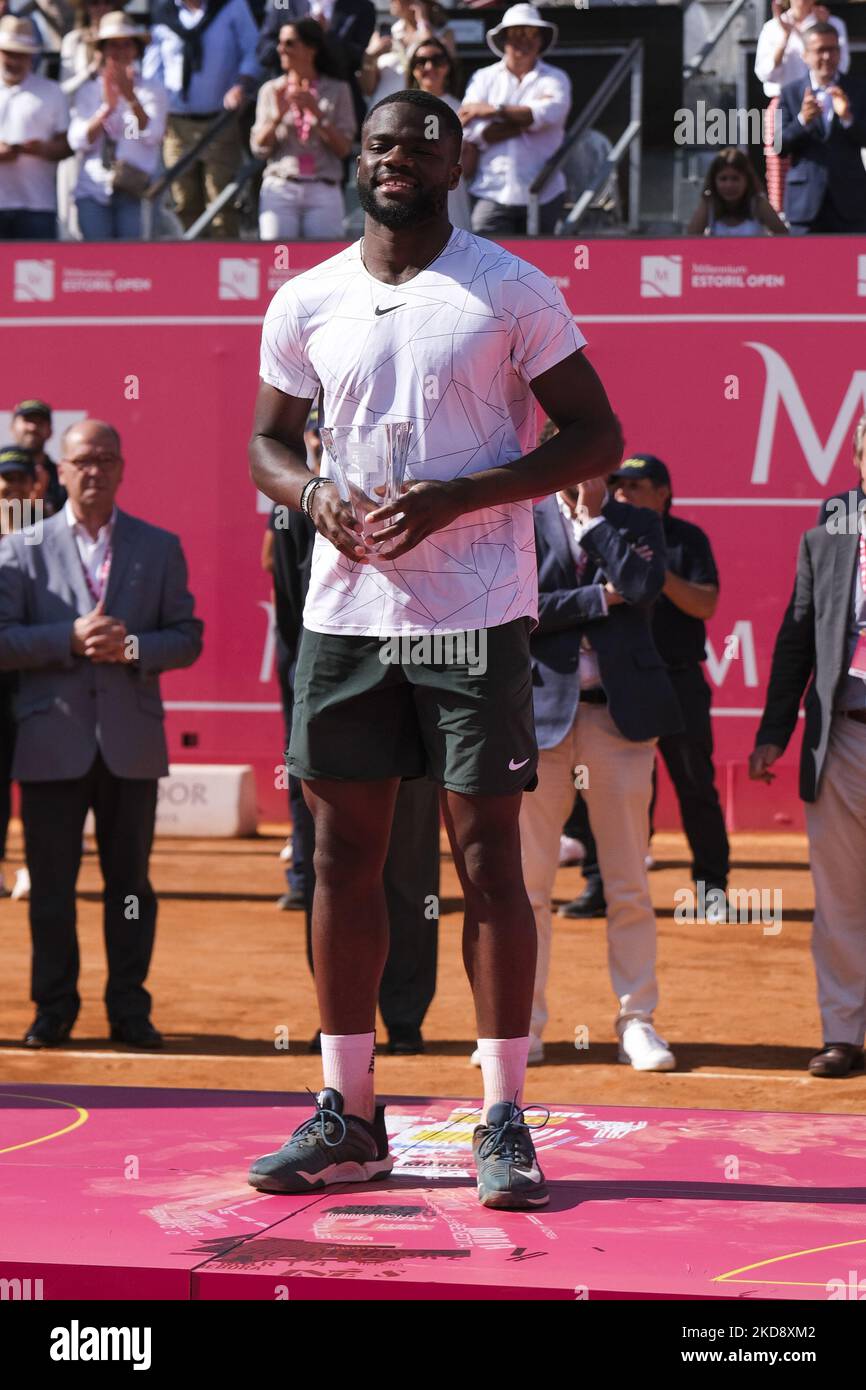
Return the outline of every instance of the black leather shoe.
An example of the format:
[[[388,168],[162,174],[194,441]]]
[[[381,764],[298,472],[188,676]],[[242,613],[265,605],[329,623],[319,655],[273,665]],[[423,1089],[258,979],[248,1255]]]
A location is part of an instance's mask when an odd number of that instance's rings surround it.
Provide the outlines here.
[[[68,1040],[71,1033],[72,1024],[48,1015],[37,1015],[24,1037],[24,1046],[35,1049],[60,1046]]]
[[[396,1027],[390,1031],[387,1050],[390,1055],[406,1056],[422,1054],[425,1050],[425,1044],[420,1030],[415,1028],[400,1028]]]
[[[595,880],[590,880],[587,884],[582,894],[577,898],[561,906],[558,910],[558,916],[573,919],[582,919],[597,918],[606,916],[606,906],[602,882]]]
[[[852,1073],[864,1070],[864,1056],[863,1049],[855,1045],[844,1043],[827,1043],[809,1062],[808,1070],[812,1076],[827,1078],[843,1078]]]
[[[164,1046],[163,1036],[155,1029],[148,1018],[131,1018],[111,1024],[110,1036],[111,1042],[119,1042],[131,1047],[149,1050],[158,1050]]]

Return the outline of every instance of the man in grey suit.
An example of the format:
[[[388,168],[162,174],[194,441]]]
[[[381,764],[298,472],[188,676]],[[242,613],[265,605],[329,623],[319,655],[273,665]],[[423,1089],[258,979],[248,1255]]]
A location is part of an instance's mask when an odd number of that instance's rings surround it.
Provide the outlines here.
[[[855,427],[854,460],[861,474],[861,487],[823,504],[817,524],[801,538],[793,595],[777,635],[764,711],[750,762],[750,777],[770,783],[776,775],[769,770],[783,753],[797,725],[800,702],[805,690],[805,725],[800,764],[800,793],[805,805],[815,900],[812,947],[825,1046],[809,1061],[811,1075],[841,1078],[864,1068],[863,1044],[866,1033],[866,533],[866,414]]]
[[[41,544],[20,532],[0,544],[0,670],[19,670],[18,731],[12,776],[21,783],[26,855],[31,878],[32,996],[38,1011],[24,1042],[31,1047],[57,1046],[68,1038],[79,1009],[75,892],[85,816],[92,806],[104,889],[104,929],[109,972],[105,996],[112,1040],[136,1047],[159,1048],[163,1041],[150,1022],[151,997],[144,986],[153,948],[157,906],[148,877],[159,778],[169,771],[158,673],[191,665],[201,652],[202,623],[196,617],[179,538],[116,509],[115,498],[124,469],[118,433],[106,423],[88,419],[69,428],[63,440],[60,476],[69,496],[64,509],[44,522]]]

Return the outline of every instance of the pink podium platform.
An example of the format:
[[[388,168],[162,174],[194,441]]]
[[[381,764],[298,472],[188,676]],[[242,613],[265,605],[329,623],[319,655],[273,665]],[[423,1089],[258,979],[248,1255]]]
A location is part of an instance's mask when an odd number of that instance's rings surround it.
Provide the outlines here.
[[[345,1298],[694,1299],[827,1299],[835,1288],[866,1275],[866,1117],[562,1105],[536,1135],[539,1158],[553,1186],[550,1206],[537,1214],[482,1210],[475,1197],[470,1142],[478,1113],[469,1102],[393,1097],[386,1112],[396,1166],[389,1180],[360,1188],[336,1187],[297,1198],[256,1194],[244,1181],[250,1159],[277,1146],[310,1110],[307,1095],[102,1087],[5,1085],[0,1088],[0,1273],[5,1297],[56,1299],[341,1299]]]

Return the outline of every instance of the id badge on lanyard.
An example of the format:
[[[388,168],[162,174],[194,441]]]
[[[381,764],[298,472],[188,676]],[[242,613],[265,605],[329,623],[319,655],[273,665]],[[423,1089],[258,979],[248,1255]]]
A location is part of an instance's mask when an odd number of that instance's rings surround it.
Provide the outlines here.
[[[110,542],[97,572],[96,583],[92,578],[79,551],[79,558],[89,594],[95,605],[99,604],[105,596],[112,562],[112,546]]]

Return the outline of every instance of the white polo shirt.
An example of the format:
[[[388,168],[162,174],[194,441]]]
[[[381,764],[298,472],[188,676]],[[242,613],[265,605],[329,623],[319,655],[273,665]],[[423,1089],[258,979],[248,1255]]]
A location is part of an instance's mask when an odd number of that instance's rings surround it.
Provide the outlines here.
[[[509,71],[504,60],[476,71],[468,85],[463,104],[488,103],[492,105],[525,106],[533,111],[533,123],[513,138],[484,147],[483,131],[490,118],[474,120],[464,129],[464,139],[479,147],[478,169],[469,189],[473,196],[509,206],[527,206],[531,184],[552,154],[560,148],[571,103],[571,82],[563,70],[539,60],[528,74],[521,78]],[[546,203],[566,190],[565,174],[560,169],[542,189],[541,202]]]
[[[324,391],[323,424],[337,426],[411,420],[414,427],[407,468],[413,480],[457,478],[516,460],[536,446],[536,405],[529,383],[585,344],[562,295],[546,275],[493,242],[456,228],[440,256],[410,281],[392,287],[373,278],[362,265],[359,242],[281,286],[270,305],[263,326],[260,373],[262,380],[288,395],[309,401]],[[395,561],[377,557],[362,565],[349,560],[320,535],[316,536],[304,625],[312,630],[350,636],[473,630],[537,614],[537,582],[531,502],[527,501],[466,513]]]
[[[58,83],[30,73],[20,84],[9,85],[0,80],[0,142],[15,145],[34,139],[47,140],[68,129],[68,113],[66,99]],[[15,160],[0,163],[0,210],[55,211],[57,205],[56,186],[58,163],[35,156],[21,154]]]

